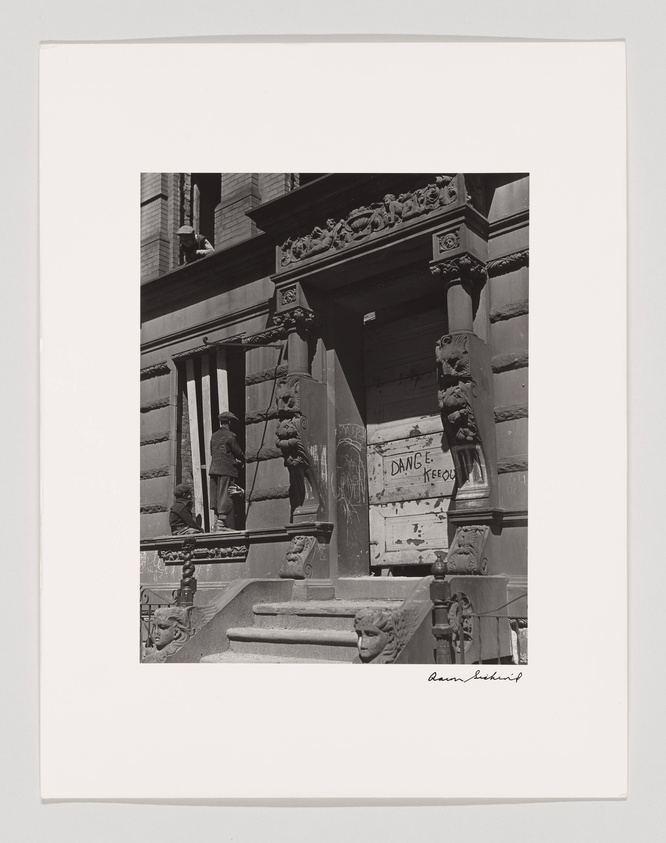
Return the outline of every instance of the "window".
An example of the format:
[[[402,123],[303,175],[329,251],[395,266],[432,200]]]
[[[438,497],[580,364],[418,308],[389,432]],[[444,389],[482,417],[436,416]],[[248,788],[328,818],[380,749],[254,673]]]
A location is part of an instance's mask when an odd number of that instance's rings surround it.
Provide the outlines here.
[[[210,462],[210,438],[218,428],[218,414],[228,409],[237,416],[240,422],[232,426],[238,438],[241,449],[245,449],[245,394],[244,349],[222,348],[180,360],[178,365],[179,381],[178,413],[179,427],[177,434],[178,449],[176,474],[178,483],[188,483],[193,487],[194,514],[201,517],[201,525],[208,533],[214,525],[214,514],[210,507],[208,469]],[[235,498],[234,524],[228,519],[228,526],[243,530],[245,523],[245,509],[243,499]],[[239,469],[238,485],[245,488],[244,467]]]

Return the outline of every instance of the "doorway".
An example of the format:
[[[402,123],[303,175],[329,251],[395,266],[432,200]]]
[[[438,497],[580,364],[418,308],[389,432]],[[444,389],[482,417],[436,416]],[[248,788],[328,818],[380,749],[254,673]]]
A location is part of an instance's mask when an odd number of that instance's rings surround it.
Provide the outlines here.
[[[412,303],[366,315],[364,322],[364,350],[370,550],[370,566],[374,573],[415,576],[427,575],[439,555],[448,549],[447,515],[455,485],[455,468],[443,432],[438,406],[435,343],[447,331],[445,310]]]

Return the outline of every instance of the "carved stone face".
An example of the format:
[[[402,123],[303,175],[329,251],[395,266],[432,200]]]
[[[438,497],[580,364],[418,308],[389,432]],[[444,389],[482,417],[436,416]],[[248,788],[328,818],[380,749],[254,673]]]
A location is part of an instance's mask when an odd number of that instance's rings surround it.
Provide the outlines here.
[[[175,621],[169,620],[162,620],[155,624],[153,630],[153,639],[157,650],[161,650],[174,641],[176,633],[176,626]]]
[[[381,630],[376,626],[369,624],[365,624],[356,628],[358,638],[357,645],[361,661],[365,663],[369,662],[377,658],[389,643],[390,637],[389,633]]]
[[[186,610],[177,611],[177,609],[163,610],[158,609],[155,613],[152,635],[155,647],[159,652],[174,642],[178,642],[187,636],[187,617]]]

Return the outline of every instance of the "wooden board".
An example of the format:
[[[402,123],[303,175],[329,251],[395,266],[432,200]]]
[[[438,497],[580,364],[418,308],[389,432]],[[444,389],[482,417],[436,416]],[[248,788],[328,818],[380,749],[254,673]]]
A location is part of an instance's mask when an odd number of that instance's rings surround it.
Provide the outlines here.
[[[369,325],[366,334],[365,358],[370,540],[371,565],[379,566],[432,564],[448,547],[446,515],[455,483],[455,470],[450,452],[442,447],[443,430],[437,402],[436,341],[445,331],[441,315],[425,312],[378,326]]]
[[[194,494],[194,516],[201,515],[203,521],[205,517],[204,508],[202,475],[201,468],[197,402],[196,395],[196,386],[193,359],[187,359],[186,366],[187,394],[190,438],[192,458],[192,470]]]

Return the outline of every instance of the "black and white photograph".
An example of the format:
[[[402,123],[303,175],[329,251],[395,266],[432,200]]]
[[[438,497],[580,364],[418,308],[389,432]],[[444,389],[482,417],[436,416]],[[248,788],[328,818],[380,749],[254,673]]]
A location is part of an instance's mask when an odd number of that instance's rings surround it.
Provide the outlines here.
[[[40,82],[40,247],[42,451],[40,606],[40,774],[43,799],[330,800],[618,799],[626,792],[626,112],[624,49],[620,43],[312,42],[60,44],[43,47]],[[392,775],[358,776],[367,761]]]
[[[528,650],[527,570],[529,174],[523,173],[154,173],[141,174],[141,540],[140,643],[143,662],[524,665]]]

